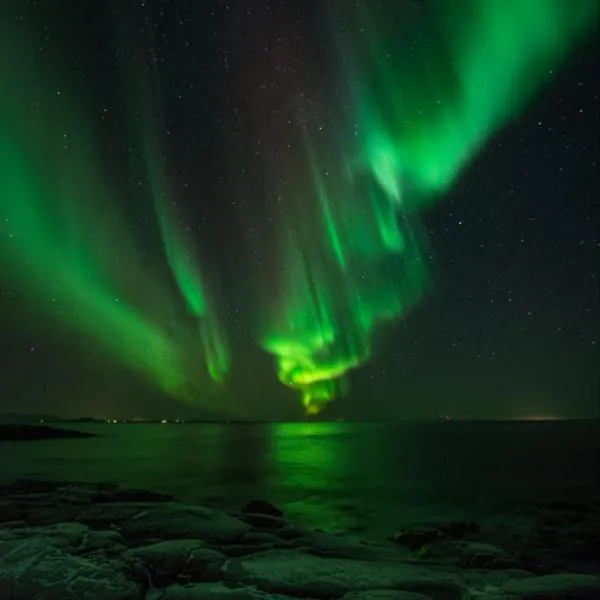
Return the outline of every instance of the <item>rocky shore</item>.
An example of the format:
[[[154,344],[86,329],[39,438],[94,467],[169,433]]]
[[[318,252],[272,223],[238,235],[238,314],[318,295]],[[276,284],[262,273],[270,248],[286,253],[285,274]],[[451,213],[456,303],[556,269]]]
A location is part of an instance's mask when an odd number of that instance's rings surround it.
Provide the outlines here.
[[[460,600],[596,600],[600,598],[600,503],[529,503],[508,526],[505,519],[483,523],[433,523],[390,534],[390,539],[376,544],[320,530],[310,530],[286,519],[284,514],[266,501],[253,501],[236,514],[228,514],[206,507],[181,504],[163,494],[124,490],[115,486],[21,480],[0,487],[0,597],[4,600],[290,600]]]

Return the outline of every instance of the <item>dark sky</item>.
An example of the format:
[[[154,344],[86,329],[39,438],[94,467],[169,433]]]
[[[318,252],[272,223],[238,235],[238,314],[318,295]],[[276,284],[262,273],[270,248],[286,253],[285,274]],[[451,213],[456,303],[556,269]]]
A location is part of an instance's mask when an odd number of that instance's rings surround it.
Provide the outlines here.
[[[329,406],[325,415],[364,418],[449,415],[487,418],[542,415],[599,416],[598,348],[600,327],[598,273],[600,226],[596,212],[600,147],[598,48],[594,38],[579,47],[522,113],[491,139],[454,187],[422,216],[430,238],[434,286],[404,321],[387,326],[378,335],[372,360],[351,375],[351,394]],[[317,2],[283,3],[265,0],[178,2],[156,0],[91,2],[56,0],[52,2],[13,2],[6,22],[27,23],[35,32],[34,60],[49,72],[66,70],[88,113],[101,120],[102,145],[124,187],[137,175],[120,167],[134,151],[123,118],[132,101],[124,89],[122,68],[131,68],[159,86],[161,135],[180,203],[184,206],[188,225],[221,284],[221,308],[232,344],[232,372],[223,394],[243,399],[259,416],[286,418],[297,415],[296,394],[277,383],[270,357],[256,348],[249,330],[258,306],[251,299],[253,287],[265,285],[261,266],[272,259],[269,232],[273,198],[253,195],[266,171],[278,182],[290,156],[281,154],[291,138],[285,126],[292,113],[312,126],[332,125],[337,102],[322,11]],[[50,327],[18,289],[0,279],[2,393],[0,411],[40,412],[100,416],[194,414],[194,410],[166,398],[125,367],[93,351],[83,353],[70,334]],[[131,201],[126,208],[142,237],[157,234],[145,221],[142,200]]]

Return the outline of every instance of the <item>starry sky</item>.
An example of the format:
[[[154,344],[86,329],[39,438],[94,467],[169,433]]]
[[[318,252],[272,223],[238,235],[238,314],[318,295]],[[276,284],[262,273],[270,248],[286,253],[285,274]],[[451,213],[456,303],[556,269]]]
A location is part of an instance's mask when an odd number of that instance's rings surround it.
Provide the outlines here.
[[[598,382],[600,226],[596,214],[600,141],[597,29],[592,29],[599,2],[583,0],[578,14],[561,15],[561,35],[551,34],[561,0],[532,0],[522,15],[522,38],[500,9],[478,12],[470,0],[461,5],[422,0],[374,3],[367,12],[361,3],[322,2],[113,0],[101,2],[11,0],[0,7],[0,181],[0,358],[2,381],[0,410],[100,417],[227,415],[247,418],[290,419],[317,412],[324,418],[464,417],[599,416]],[[495,40],[511,52],[480,52]]]

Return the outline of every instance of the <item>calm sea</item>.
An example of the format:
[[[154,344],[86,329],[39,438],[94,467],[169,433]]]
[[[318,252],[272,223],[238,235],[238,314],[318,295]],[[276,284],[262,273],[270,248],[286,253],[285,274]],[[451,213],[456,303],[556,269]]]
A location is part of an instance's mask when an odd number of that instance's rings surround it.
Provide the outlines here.
[[[448,519],[478,518],[505,500],[520,502],[525,499],[587,499],[600,497],[600,421],[574,422],[488,423],[415,423],[215,424],[156,424],[79,424],[78,429],[97,433],[101,437],[79,440],[56,440],[20,443],[0,442],[0,482],[20,477],[109,482],[129,487],[170,492],[182,501],[205,503],[230,509],[240,508],[248,499],[261,498],[279,505],[288,515],[314,527],[387,535],[408,522]]]

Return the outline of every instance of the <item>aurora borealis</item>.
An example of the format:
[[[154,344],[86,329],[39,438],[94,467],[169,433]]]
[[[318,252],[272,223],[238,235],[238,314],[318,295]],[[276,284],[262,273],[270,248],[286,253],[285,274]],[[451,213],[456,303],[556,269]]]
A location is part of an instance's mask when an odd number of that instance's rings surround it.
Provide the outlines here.
[[[45,13],[34,2],[24,8],[15,0],[0,8],[0,156],[0,272],[5,290],[18,295],[29,320],[46,340],[68,339],[82,362],[90,348],[100,351],[106,371],[123,368],[162,395],[193,406],[240,416],[266,415],[291,401],[288,387],[308,414],[318,414],[333,400],[353,393],[353,378],[380,361],[418,312],[444,292],[444,261],[435,260],[439,243],[428,219],[448,202],[490,146],[545,93],[592,36],[600,4],[595,0],[484,0],[385,3],[379,6],[326,2],[296,12],[272,5],[172,8],[159,1],[110,3],[92,10],[94,18],[61,5]],[[399,366],[398,378],[388,383],[399,403],[405,401]],[[483,200],[471,197],[471,215],[486,212]]]
[[[301,204],[300,215],[294,205],[279,228],[278,252],[282,257],[283,289],[262,345],[277,357],[280,381],[302,391],[304,405],[312,412],[344,390],[344,375],[370,358],[374,329],[386,321],[402,318],[425,290],[427,277],[415,215],[422,199],[438,198],[451,186],[467,163],[507,119],[512,117],[589,26],[591,17],[599,7],[594,0],[578,6],[548,1],[432,3],[433,24],[439,27],[437,44],[423,43],[423,51],[407,60],[410,51],[386,9],[378,20],[363,7],[350,12],[349,25],[341,29],[344,2],[331,13],[332,28],[339,39],[340,78],[347,82],[347,95],[353,100],[347,126],[334,128],[337,144],[328,140],[320,146],[330,159],[322,159],[306,131],[300,141],[307,155],[300,184],[292,186],[299,198],[286,201]]]
[[[11,90],[17,99],[2,104],[2,154],[1,167],[3,226],[3,263],[8,278],[24,290],[30,302],[42,307],[68,332],[87,337],[86,342],[102,346],[111,355],[140,372],[167,394],[184,401],[196,396],[202,379],[202,357],[206,357],[209,372],[216,379],[221,378],[224,361],[217,332],[206,315],[207,297],[202,288],[201,276],[168,209],[165,190],[160,189],[159,164],[152,165],[153,180],[150,186],[156,199],[157,214],[169,264],[192,316],[198,319],[197,336],[190,334],[185,312],[177,316],[178,304],[166,281],[144,263],[144,256],[115,201],[115,193],[108,182],[110,167],[102,168],[94,132],[81,112],[73,91],[58,78],[51,81],[27,64],[27,32],[17,30],[5,35],[11,43],[11,53],[5,53],[2,68],[2,88]],[[146,149],[149,162],[157,155]]]

